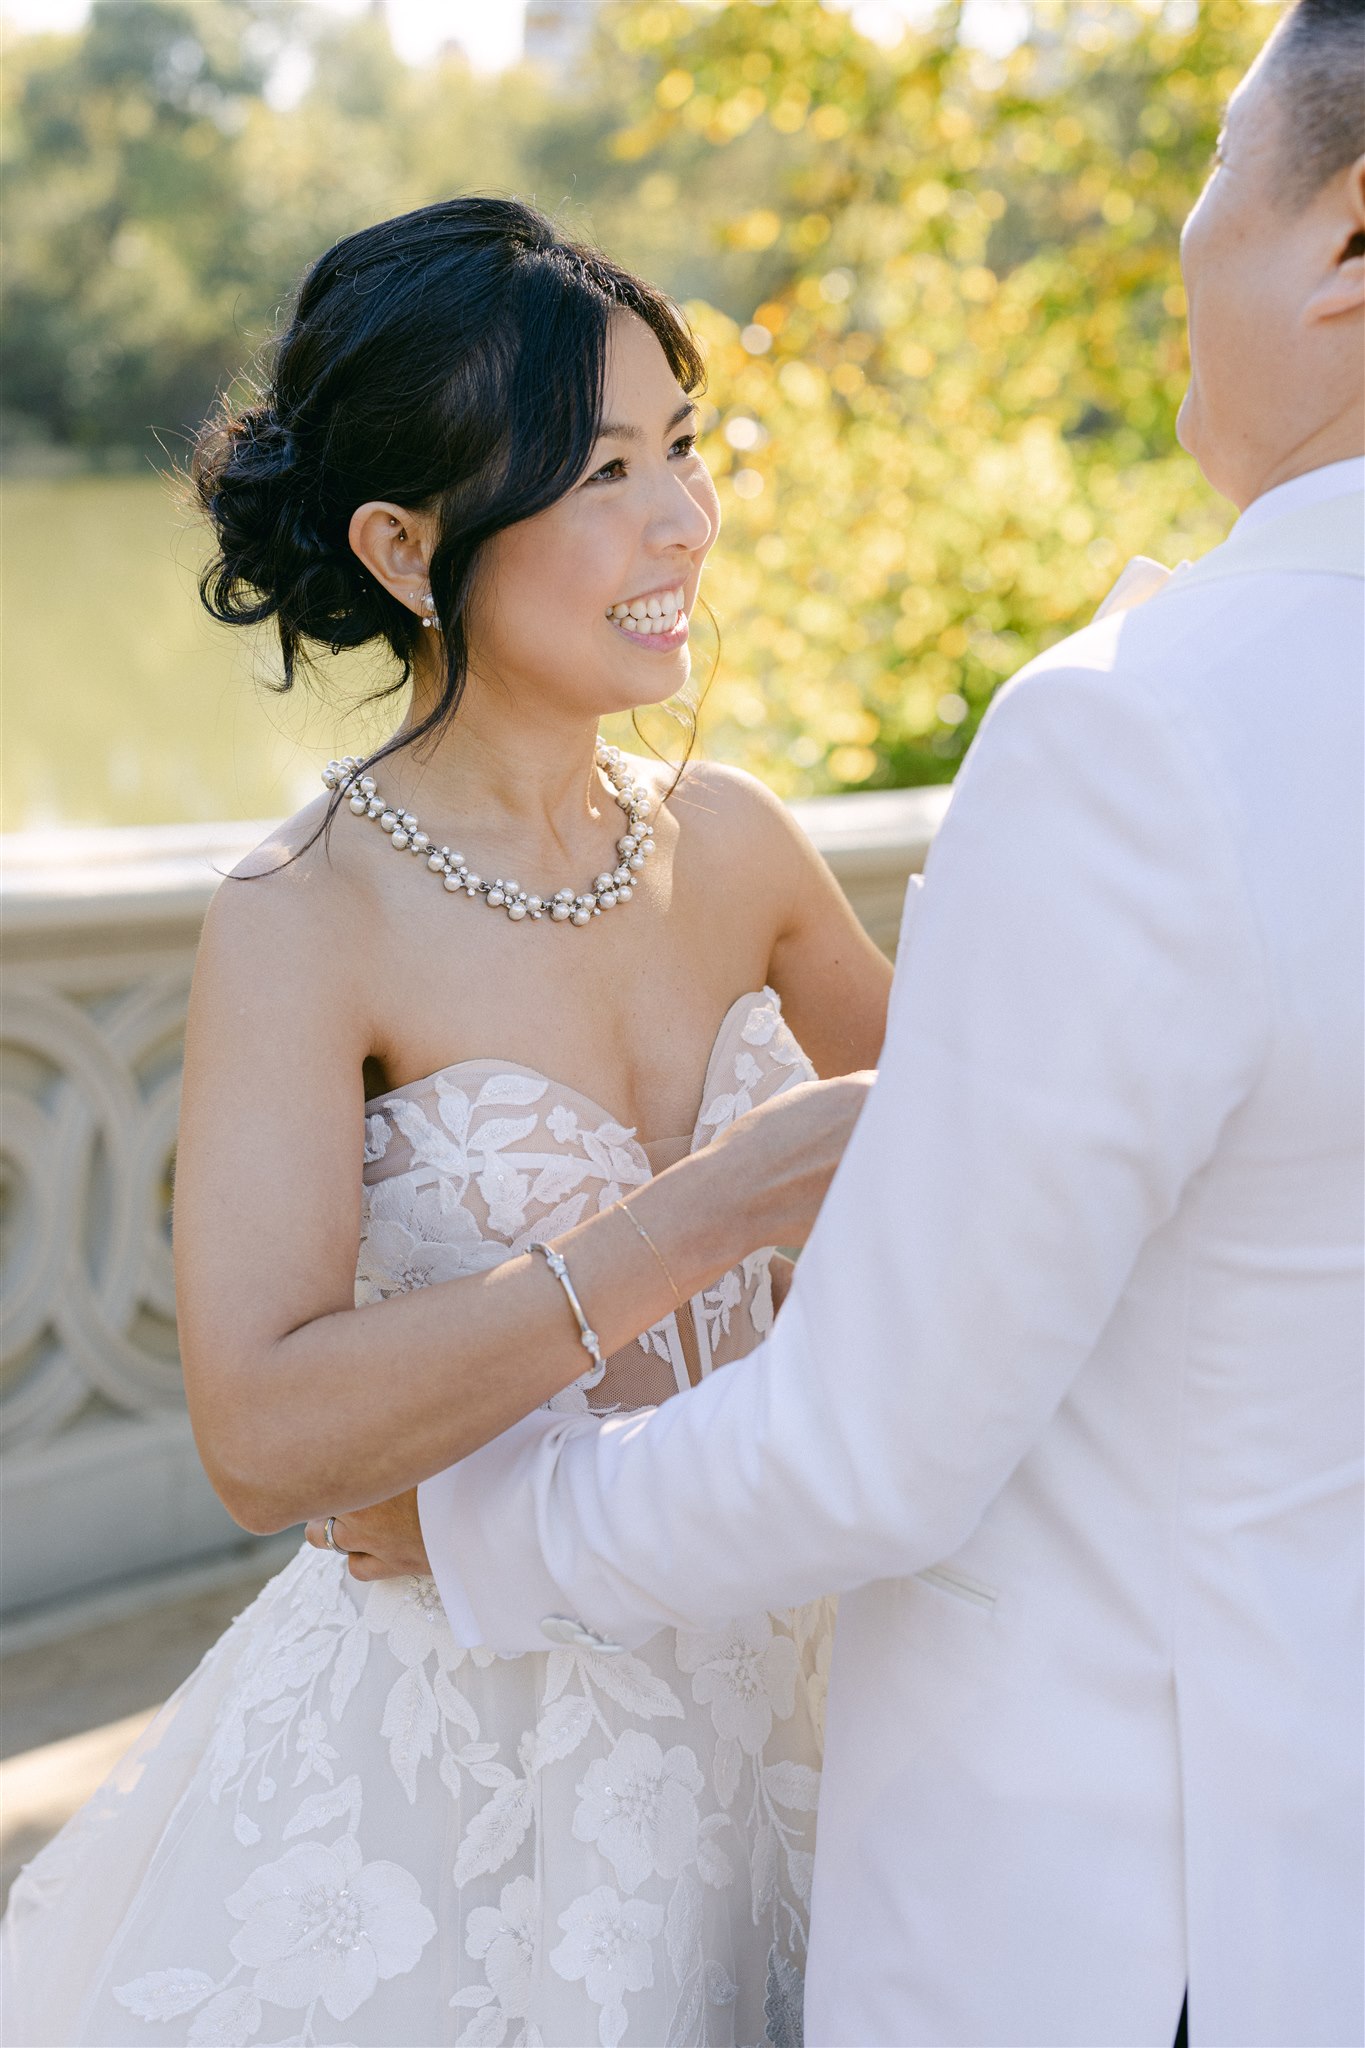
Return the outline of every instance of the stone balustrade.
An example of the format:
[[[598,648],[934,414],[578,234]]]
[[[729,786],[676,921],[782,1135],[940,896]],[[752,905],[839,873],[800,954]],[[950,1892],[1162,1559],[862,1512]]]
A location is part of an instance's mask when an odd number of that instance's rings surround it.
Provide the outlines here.
[[[256,823],[19,835],[0,841],[0,1189],[0,1250],[4,1305],[0,1368],[0,1440],[5,1448],[0,1503],[0,1611],[11,1613],[230,1548],[244,1540],[213,1494],[197,1460],[186,1414],[177,1351],[170,1232],[171,1195],[184,1017],[202,915],[219,880],[270,827]],[[948,799],[943,789],[826,798],[794,807],[879,944],[892,951],[907,877],[920,866]]]

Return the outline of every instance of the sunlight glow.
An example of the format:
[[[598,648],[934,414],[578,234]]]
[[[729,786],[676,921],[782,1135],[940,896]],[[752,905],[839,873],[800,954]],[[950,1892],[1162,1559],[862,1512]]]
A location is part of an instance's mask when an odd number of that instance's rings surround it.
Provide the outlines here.
[[[421,67],[452,42],[461,46],[476,71],[495,72],[514,64],[521,56],[526,0],[384,0],[395,50],[406,63]],[[1006,56],[1028,30],[1029,0],[964,0],[963,38],[992,57]],[[942,0],[831,0],[851,13],[860,31],[885,44],[893,44],[907,26],[922,25],[937,12]],[[0,17],[19,30],[67,32],[80,27],[89,15],[91,0],[0,0]],[[306,0],[306,4],[353,16],[366,11],[372,0]],[[1170,0],[1133,0],[1148,13]]]

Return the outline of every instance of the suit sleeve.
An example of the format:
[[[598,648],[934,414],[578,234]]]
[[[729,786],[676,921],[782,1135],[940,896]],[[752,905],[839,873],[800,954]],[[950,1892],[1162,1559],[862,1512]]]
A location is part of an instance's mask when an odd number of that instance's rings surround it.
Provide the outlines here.
[[[659,1409],[598,1423],[538,1413],[418,1491],[435,1576],[460,1639],[506,1650],[545,1649],[547,1615],[627,1645],[666,1625],[705,1625],[922,1569],[957,1550],[1048,1423],[1107,1325],[1144,1242],[1170,1218],[1256,1077],[1269,1027],[1263,963],[1229,825],[1195,744],[1137,682],[1044,659],[996,700],[958,784],[898,966],[883,1064],[770,1338],[751,1355]]]

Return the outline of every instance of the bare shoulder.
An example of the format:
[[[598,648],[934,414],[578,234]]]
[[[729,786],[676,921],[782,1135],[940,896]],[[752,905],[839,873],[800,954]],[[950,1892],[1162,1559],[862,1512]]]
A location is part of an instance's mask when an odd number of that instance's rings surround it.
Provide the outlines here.
[[[258,1023],[268,1026],[268,1012],[311,1019],[326,1011],[352,1016],[359,985],[356,969],[375,913],[372,868],[358,836],[344,831],[350,819],[336,818],[331,834],[318,832],[326,820],[327,797],[321,796],[279,824],[229,871],[214,893],[204,923],[195,964],[200,993],[215,992],[217,1008],[242,1016],[259,1011]]]
[[[695,759],[686,764],[679,787],[679,795],[705,801],[720,817],[743,822],[753,822],[785,813],[785,805],[760,779],[747,771],[725,763],[706,759]]]
[[[230,869],[213,897],[204,932],[220,945],[250,939],[267,942],[272,935],[294,937],[307,942],[325,937],[361,912],[371,895],[370,866],[354,836],[343,830],[338,816],[330,833],[324,831],[329,800],[324,794],[278,824]]]
[[[739,855],[751,862],[770,857],[779,861],[790,858],[793,848],[808,845],[784,802],[758,778],[741,769],[718,762],[701,760],[689,763],[670,802],[679,816],[704,816],[711,828],[708,836],[727,859]]]

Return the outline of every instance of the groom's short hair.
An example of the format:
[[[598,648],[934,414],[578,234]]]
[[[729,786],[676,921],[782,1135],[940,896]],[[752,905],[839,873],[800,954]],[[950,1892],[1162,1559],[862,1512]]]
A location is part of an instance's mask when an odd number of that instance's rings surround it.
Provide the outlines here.
[[[1306,205],[1332,177],[1365,153],[1365,0],[1295,0],[1276,30],[1267,59],[1287,125],[1288,186],[1286,196],[1292,205]]]

